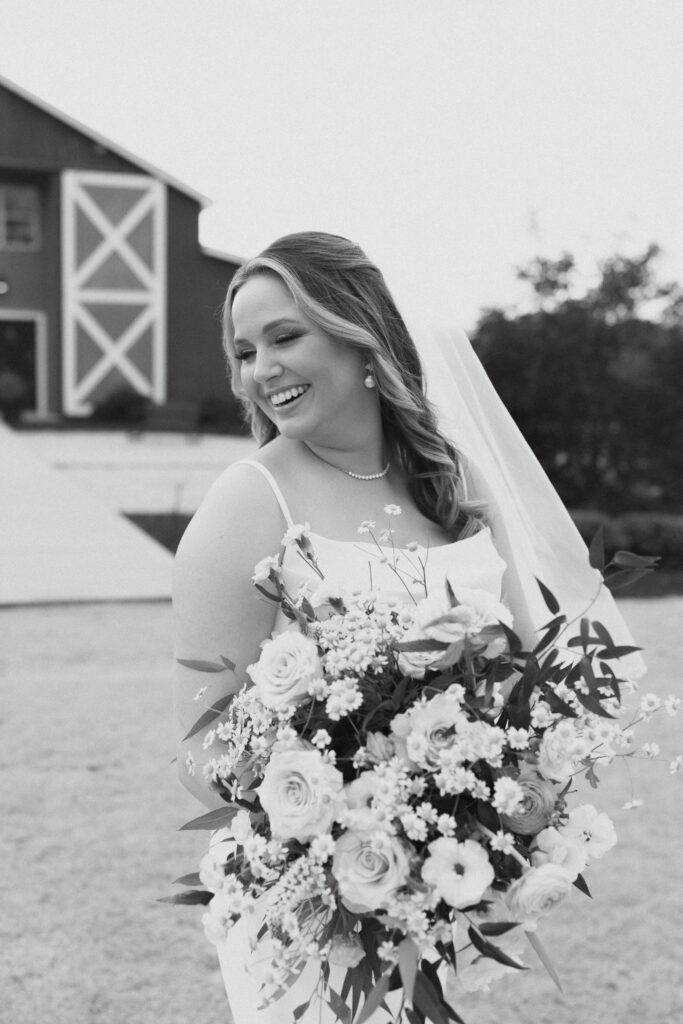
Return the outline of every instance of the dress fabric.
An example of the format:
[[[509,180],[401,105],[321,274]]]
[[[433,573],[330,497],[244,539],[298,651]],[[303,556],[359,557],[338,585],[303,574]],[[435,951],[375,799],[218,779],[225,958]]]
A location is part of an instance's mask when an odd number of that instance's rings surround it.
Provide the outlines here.
[[[311,532],[310,537],[318,564],[327,583],[342,582],[346,588],[373,589],[405,601],[412,599],[390,566],[395,558],[396,568],[414,576],[422,560],[428,591],[433,594],[445,586],[446,575],[452,586],[487,590],[497,599],[501,598],[505,563],[496,550],[490,529],[484,529],[467,539],[429,549],[420,546],[416,552],[385,547],[380,552],[377,546],[360,538],[358,542],[332,540]],[[291,1024],[293,1010],[312,996],[320,968],[315,962],[308,965],[286,995],[269,1006],[259,1009],[261,1003],[259,974],[268,968],[259,949],[259,962],[250,958],[250,940],[258,931],[261,922],[257,911],[248,922],[242,919],[229,931],[226,941],[217,948],[227,995],[235,1024]],[[322,581],[292,547],[286,547],[283,565],[283,581],[289,593],[295,596],[300,586],[307,583],[315,588]],[[299,1024],[332,1024],[337,1018],[326,1004],[320,1005],[316,998]],[[287,505],[272,475],[260,463],[244,460],[262,472],[273,490],[288,526],[293,525]],[[330,983],[337,992],[341,989],[346,973],[345,968],[331,967]],[[424,583],[407,583],[416,600],[425,596]],[[274,631],[278,633],[292,624],[279,612]],[[371,1018],[372,1024],[379,1024],[388,1018],[383,1010],[378,1010]],[[395,1013],[400,1002],[392,992],[387,1001]],[[225,831],[214,834],[214,842],[225,840]]]

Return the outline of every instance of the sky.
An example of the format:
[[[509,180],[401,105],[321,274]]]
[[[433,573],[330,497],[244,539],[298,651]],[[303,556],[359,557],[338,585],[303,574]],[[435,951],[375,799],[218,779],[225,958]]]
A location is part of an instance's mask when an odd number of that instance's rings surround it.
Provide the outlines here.
[[[379,265],[412,323],[471,328],[483,307],[525,303],[525,287],[515,279],[515,268],[539,254],[554,258],[567,249],[577,257],[581,280],[589,284],[597,261],[617,251],[635,255],[654,240],[662,246],[661,276],[683,282],[683,4],[676,0],[309,0],[0,0],[0,73],[208,197],[213,204],[201,214],[200,239],[207,246],[248,258],[284,232],[318,229],[353,237]]]

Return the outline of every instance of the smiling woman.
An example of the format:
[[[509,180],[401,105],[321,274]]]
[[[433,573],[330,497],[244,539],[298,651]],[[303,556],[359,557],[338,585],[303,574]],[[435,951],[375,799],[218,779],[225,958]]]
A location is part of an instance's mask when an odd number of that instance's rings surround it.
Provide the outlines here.
[[[245,838],[223,828],[215,837],[204,877],[222,879],[206,917],[207,932],[217,947],[235,1024],[277,1024],[285,1019],[332,1024],[343,1001],[346,958],[311,943],[322,958],[333,1002],[320,1002],[321,963],[309,955],[306,928],[326,930],[325,909],[295,889],[299,901],[288,920],[297,922],[296,969],[285,970],[276,950],[250,958],[258,934],[280,936],[269,928],[290,882],[321,867],[294,843],[309,843],[327,857],[351,843],[374,878],[371,910],[387,905],[375,884],[390,871],[390,890],[421,887],[408,857],[393,874],[391,858],[405,848],[405,819],[389,820],[377,847],[378,822],[352,842],[344,810],[354,806],[349,747],[322,752],[284,724],[257,738],[273,762],[293,742],[293,757],[276,786],[250,757],[222,766],[221,751],[229,741],[229,721],[193,729],[200,701],[240,718],[250,694],[234,695],[252,680],[257,699],[307,679],[306,696],[315,701],[326,656],[346,650],[355,681],[357,651],[340,624],[340,646],[319,654],[313,635],[323,621],[309,621],[302,609],[331,609],[364,593],[370,606],[390,607],[395,625],[418,598],[431,607],[427,631],[459,609],[456,594],[468,594],[467,622],[492,614],[491,629],[511,622],[531,651],[544,618],[535,617],[538,588],[533,574],[562,583],[584,610],[600,590],[600,579],[588,565],[585,550],[563,507],[493,392],[480,366],[469,372],[475,401],[467,442],[478,439],[477,464],[469,468],[440,426],[455,407],[464,426],[468,368],[441,375],[440,421],[427,399],[420,356],[379,271],[355,244],[337,236],[310,232],[281,238],[236,273],[224,306],[225,345],[233,388],[249,416],[259,448],[254,458],[232,464],[213,486],[182,539],[175,563],[176,703],[183,734],[178,759],[184,784],[210,808],[244,797],[255,831],[249,838],[258,885],[243,907],[239,878],[224,870],[236,842],[246,852]],[[368,695],[333,692],[330,724],[362,705]],[[332,919],[333,939],[358,947],[355,924],[340,907]],[[315,650],[314,666],[303,667],[306,652],[292,646],[291,614],[303,620],[301,641]],[[287,608],[261,597],[274,580],[292,600]],[[494,429],[488,432],[479,398],[494,394]],[[412,579],[396,571],[396,556],[422,568]],[[506,777],[495,786],[506,788],[513,811],[520,784]],[[454,875],[459,874],[461,850],[446,822],[442,840],[457,848]],[[607,603],[609,627],[620,642],[629,642]],[[220,658],[234,662],[234,671],[200,672],[208,660],[220,669]],[[401,1015],[401,992],[383,993],[396,1018]],[[377,522],[385,525],[375,546],[364,541]],[[492,458],[511,435],[510,461]],[[430,670],[413,662],[405,670],[417,679]],[[473,796],[489,784],[473,776],[469,784]],[[265,867],[254,852],[259,845],[274,860]],[[307,809],[303,832],[293,827],[300,809]],[[278,999],[262,1007],[264,988]],[[225,769],[231,789],[217,785]],[[476,502],[465,480],[476,481]],[[490,850],[477,855],[488,866]],[[400,737],[390,748],[398,757]],[[376,691],[377,679],[364,679]]]

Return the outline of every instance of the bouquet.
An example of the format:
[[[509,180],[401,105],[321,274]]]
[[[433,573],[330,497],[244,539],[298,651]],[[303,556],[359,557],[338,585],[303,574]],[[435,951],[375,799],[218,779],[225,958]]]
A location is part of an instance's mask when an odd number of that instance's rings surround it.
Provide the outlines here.
[[[445,578],[442,591],[428,594],[423,562],[413,566],[424,578],[424,596],[408,602],[376,592],[337,589],[322,578],[307,529],[299,526],[284,538],[319,576],[319,585],[292,596],[283,583],[282,554],[260,561],[252,578],[263,596],[280,604],[292,625],[265,643],[241,690],[206,709],[188,735],[206,728],[204,774],[226,805],[183,826],[217,831],[197,873],[177,880],[192,887],[168,901],[207,904],[203,922],[207,936],[218,945],[241,916],[253,921],[254,956],[269,963],[261,978],[264,1004],[279,999],[312,959],[320,964],[317,994],[344,1024],[362,1024],[397,990],[402,1020],[440,1024],[462,1020],[443,992],[445,976],[452,969],[466,989],[485,988],[505,973],[526,968],[521,956],[529,943],[558,985],[556,972],[538,937],[538,925],[574,887],[590,896],[585,874],[592,861],[603,857],[618,841],[612,821],[590,803],[573,804],[573,782],[581,773],[596,788],[600,767],[635,754],[633,726],[663,707],[673,715],[679,702],[649,694],[635,698],[637,684],[624,669],[638,648],[617,645],[599,620],[568,622],[553,594],[539,581],[549,616],[532,650],[524,650],[509,609],[488,592],[464,588]],[[607,566],[599,535],[589,553],[608,585],[620,585],[651,570],[656,561],[620,551]],[[183,662],[201,671],[232,671],[224,656],[219,662]],[[294,1011],[295,1021],[309,1009],[308,1000]]]

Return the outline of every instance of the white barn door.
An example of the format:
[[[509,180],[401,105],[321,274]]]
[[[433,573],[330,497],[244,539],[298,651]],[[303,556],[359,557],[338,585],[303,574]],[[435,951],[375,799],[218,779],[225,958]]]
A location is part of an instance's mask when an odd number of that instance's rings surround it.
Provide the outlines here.
[[[65,171],[62,176],[62,272],[63,330],[62,390],[64,414],[76,416],[88,415],[99,401],[121,388],[136,391],[159,403],[166,399],[166,186],[149,176],[83,171]]]

